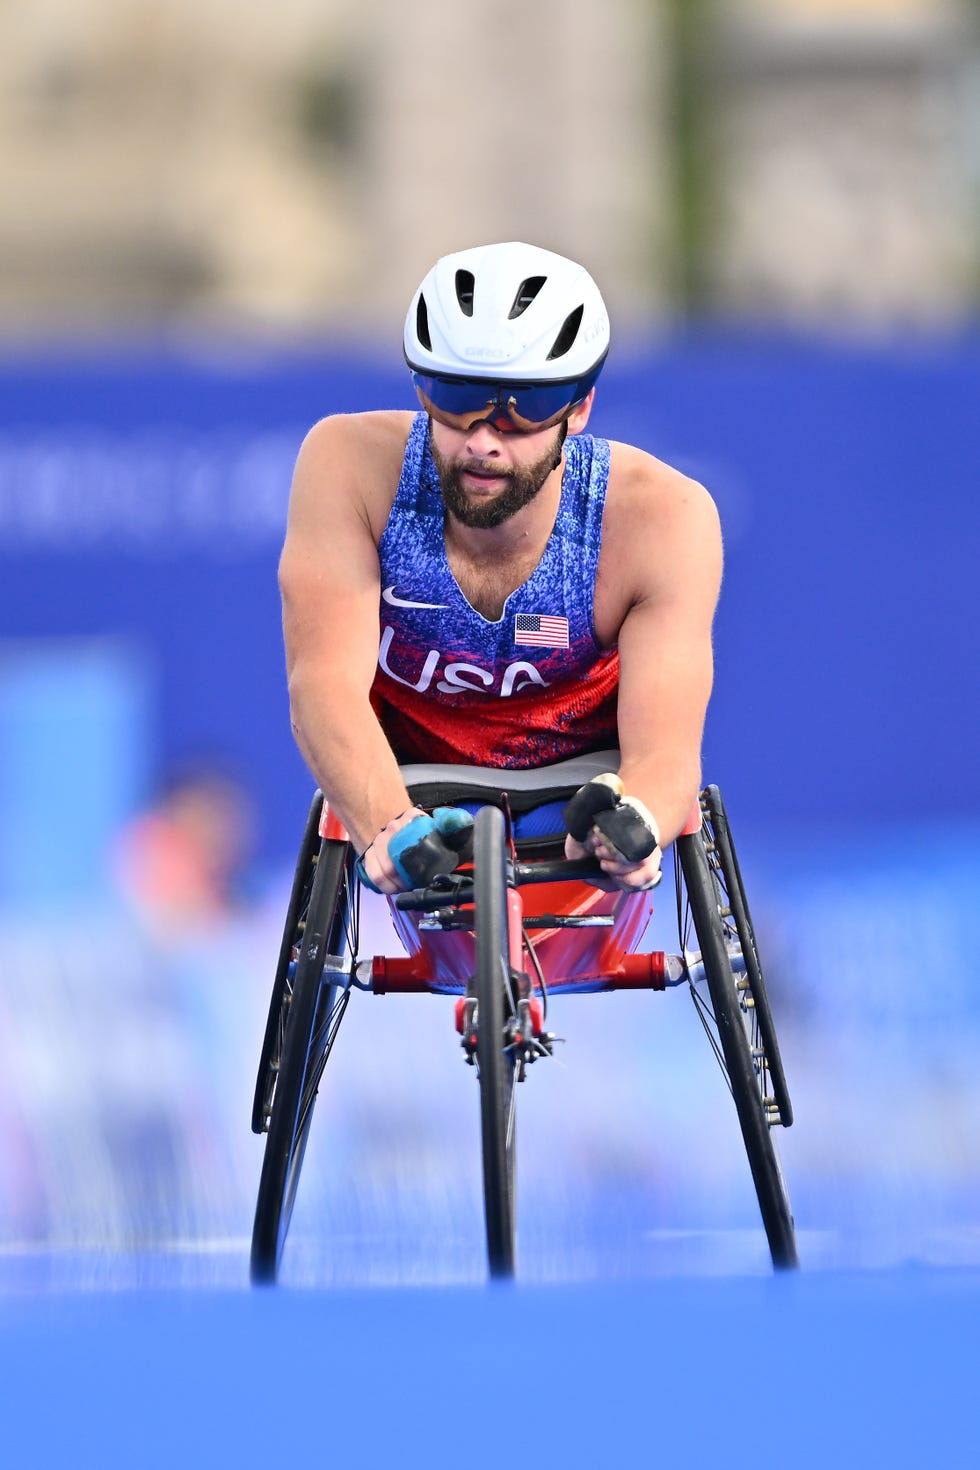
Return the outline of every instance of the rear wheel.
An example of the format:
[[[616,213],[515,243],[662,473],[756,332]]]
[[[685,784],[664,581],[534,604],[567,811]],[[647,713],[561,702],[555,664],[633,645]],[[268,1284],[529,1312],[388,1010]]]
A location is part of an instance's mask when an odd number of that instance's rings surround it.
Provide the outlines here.
[[[307,904],[298,911],[291,962],[287,965],[268,1065],[263,1118],[268,1134],[260,1179],[251,1248],[251,1276],[254,1283],[275,1282],[291,1218],[319,1083],[350,997],[349,978],[357,955],[355,883],[353,876],[353,854],[347,842],[324,838],[319,848]]]
[[[718,788],[709,788],[701,797],[702,823],[699,832],[676,839],[679,934],[685,956],[699,948],[708,997],[700,993],[694,972],[690,975],[692,994],[732,1093],[774,1266],[781,1269],[798,1267],[794,1223],[773,1129],[792,1120],[792,1116],[755,940]]]
[[[779,1123],[786,1129],[793,1124],[793,1110],[779,1048],[753,926],[727,813],[718,786],[710,785],[703,792],[704,809],[713,845],[707,853],[727,900],[745,963],[750,992],[755,1004],[755,1013],[764,1053],[770,1091],[776,1106]]]
[[[251,1128],[258,1135],[268,1130],[273,1097],[281,1061],[284,1021],[288,1011],[283,1004],[307,915],[320,846],[319,825],[323,802],[322,793],[317,790],[311,804],[296,865],[279,954],[259,1064],[252,1109]]]
[[[503,814],[494,807],[483,807],[476,815],[474,833],[474,916],[476,963],[474,990],[476,1002],[477,1060],[480,1087],[483,1177],[489,1270],[494,1278],[508,1278],[514,1275],[516,1255],[515,1053],[504,1030],[515,1014],[508,939],[506,857],[506,838]]]

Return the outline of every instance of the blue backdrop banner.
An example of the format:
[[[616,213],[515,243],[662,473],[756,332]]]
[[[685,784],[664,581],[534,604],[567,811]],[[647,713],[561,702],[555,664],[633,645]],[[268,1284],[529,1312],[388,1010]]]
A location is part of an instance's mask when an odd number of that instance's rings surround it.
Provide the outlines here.
[[[726,533],[727,573],[717,628],[717,680],[706,740],[705,775],[720,782],[742,823],[944,820],[980,810],[972,688],[976,654],[973,582],[980,546],[975,478],[980,456],[980,344],[976,340],[871,348],[703,335],[615,355],[601,383],[591,428],[636,443],[701,479],[718,499]],[[134,711],[128,727],[141,750],[114,758],[123,795],[105,796],[111,813],[142,798],[147,781],[188,758],[212,758],[240,773],[256,794],[265,857],[278,863],[294,850],[312,786],[290,737],[276,580],[293,461],[307,427],[324,413],[413,405],[402,365],[339,351],[272,357],[110,351],[0,363],[0,636],[42,661],[67,638],[126,647],[127,694],[117,680],[113,701]],[[75,698],[51,709],[53,720],[74,720]],[[39,743],[38,761],[58,747]]]

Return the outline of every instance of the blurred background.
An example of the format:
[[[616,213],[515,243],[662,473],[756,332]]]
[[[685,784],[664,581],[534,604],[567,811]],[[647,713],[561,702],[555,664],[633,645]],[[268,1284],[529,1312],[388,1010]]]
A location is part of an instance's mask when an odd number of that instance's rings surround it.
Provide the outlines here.
[[[591,428],[648,449],[704,481],[720,504],[728,551],[704,770],[726,793],[773,993],[798,1120],[782,1149],[809,1266],[980,1258],[980,1007],[969,961],[980,866],[975,684],[980,260],[980,4],[956,0],[500,0],[491,12],[462,0],[280,0],[276,8],[235,0],[0,0],[0,1281],[76,1279],[81,1258],[92,1280],[243,1279],[262,1144],[247,1131],[251,1091],[293,862],[312,788],[290,735],[275,579],[293,460],[308,425],[327,412],[413,406],[399,345],[406,302],[436,256],[491,239],[525,238],[584,260],[608,297],[615,333]],[[562,1065],[529,1080],[522,1116],[522,1230],[528,1268],[552,1278],[766,1267],[732,1110],[685,996],[565,1000]],[[448,1002],[357,997],[329,1070],[296,1218],[295,1279],[329,1281],[480,1279],[476,1090],[456,1051]],[[368,915],[369,943],[393,945],[384,911]],[[661,943],[675,948],[665,900]]]

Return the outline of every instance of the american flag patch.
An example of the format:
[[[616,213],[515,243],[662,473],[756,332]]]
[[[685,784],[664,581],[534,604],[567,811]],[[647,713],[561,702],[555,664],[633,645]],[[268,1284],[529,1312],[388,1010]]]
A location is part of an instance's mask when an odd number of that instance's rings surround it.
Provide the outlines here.
[[[515,617],[514,644],[555,648],[569,648],[569,626],[567,618],[558,616],[520,614]]]

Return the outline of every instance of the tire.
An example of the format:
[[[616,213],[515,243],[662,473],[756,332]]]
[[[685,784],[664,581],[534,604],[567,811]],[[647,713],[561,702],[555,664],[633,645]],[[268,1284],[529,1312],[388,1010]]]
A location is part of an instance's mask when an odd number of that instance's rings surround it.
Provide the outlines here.
[[[699,832],[676,839],[679,932],[685,955],[690,952],[692,923],[701,957],[710,1006],[691,983],[692,995],[726,1076],[733,1098],[774,1267],[781,1270],[798,1267],[794,1220],[772,1129],[783,1121],[772,1085],[772,1073],[755,986],[762,977],[746,904],[742,903],[742,927],[736,921],[732,895],[742,887],[735,866],[723,867],[724,855],[717,842],[712,798],[723,812],[716,787],[702,794],[703,823]],[[763,984],[760,992],[775,1056],[775,1039]],[[727,853],[734,853],[729,831]]]
[[[253,1133],[262,1134],[268,1129],[274,1092],[281,1059],[284,1015],[283,1004],[290,967],[294,960],[294,949],[300,941],[305,924],[320,845],[319,826],[323,797],[318,789],[311,804],[296,865],[279,954],[259,1064],[252,1108],[251,1126]]]
[[[504,817],[499,808],[482,807],[476,815],[474,831],[474,916],[476,967],[474,990],[476,1005],[477,1059],[480,1094],[484,1199],[489,1270],[494,1279],[508,1279],[514,1276],[516,1257],[516,1180],[515,1101],[516,1061],[513,1047],[508,1049],[505,1027],[515,1014],[511,988],[507,909],[506,851]]]
[[[718,786],[710,785],[703,794],[706,819],[710,828],[716,854],[718,875],[727,898],[744,957],[769,1076],[772,1095],[783,1127],[791,1127],[793,1120],[793,1110],[779,1048],[746,895],[727,813]]]
[[[272,1284],[277,1278],[293,1208],[320,1080],[349,1000],[350,986],[344,982],[356,953],[356,904],[354,900],[353,857],[348,842],[326,839],[320,845],[306,913],[299,916],[297,937],[299,954],[292,980],[287,966],[277,1030],[283,1040],[271,1098],[267,1136],[257,1200],[251,1248],[251,1278],[254,1284]],[[324,967],[328,956],[333,958],[329,972]]]

